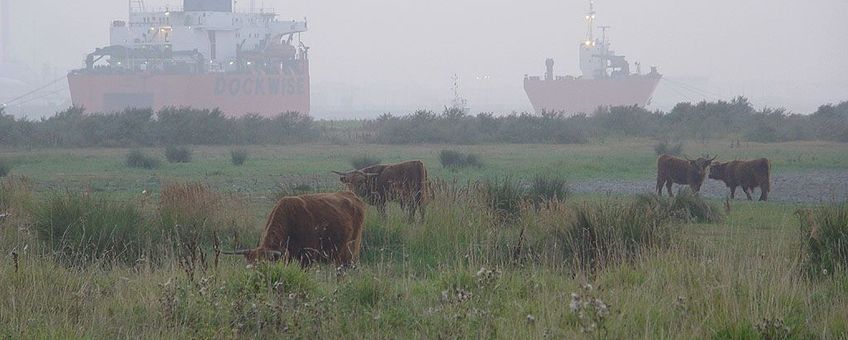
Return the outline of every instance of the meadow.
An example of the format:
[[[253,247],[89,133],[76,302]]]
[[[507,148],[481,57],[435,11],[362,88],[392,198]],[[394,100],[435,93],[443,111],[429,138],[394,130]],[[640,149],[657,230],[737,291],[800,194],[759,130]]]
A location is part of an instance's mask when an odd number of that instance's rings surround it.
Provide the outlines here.
[[[140,149],[162,161],[156,169],[130,168],[125,165],[128,148],[41,149],[1,149],[0,156],[11,166],[0,191],[0,288],[0,337],[17,338],[211,337],[502,338],[848,338],[848,278],[844,266],[847,253],[826,254],[824,242],[813,241],[810,221],[819,226],[831,220],[844,232],[848,207],[842,203],[734,202],[686,196],[673,201],[646,195],[570,192],[539,204],[519,198],[506,204],[492,204],[493,194],[490,181],[510,181],[520,191],[538,174],[574,183],[586,180],[651,179],[656,171],[655,141],[635,138],[609,139],[582,145],[354,145],[312,144],[238,147],[248,154],[241,166],[231,163],[231,146],[195,146],[189,163],[168,163],[163,148]],[[384,162],[421,158],[428,167],[435,194],[423,221],[408,222],[395,204],[385,221],[371,208],[366,221],[362,259],[355,269],[340,269],[328,264],[306,268],[280,263],[247,268],[242,258],[219,255],[219,251],[254,245],[276,197],[296,190],[341,190],[341,186],[330,170],[349,170],[351,158],[367,154]],[[733,146],[730,140],[686,141],[685,152],[692,156],[717,153],[720,159],[769,157],[775,174],[847,169],[848,155],[843,144],[828,142],[748,143]],[[442,168],[437,157],[445,149],[474,153],[482,160],[482,167]]]

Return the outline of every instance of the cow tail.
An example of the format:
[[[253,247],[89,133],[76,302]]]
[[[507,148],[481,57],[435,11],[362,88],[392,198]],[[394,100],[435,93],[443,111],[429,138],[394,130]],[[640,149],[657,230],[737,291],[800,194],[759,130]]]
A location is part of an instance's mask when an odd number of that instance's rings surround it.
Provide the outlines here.
[[[764,175],[763,181],[764,182],[760,183],[760,187],[763,192],[770,192],[770,162],[768,159],[764,159],[764,161],[761,166],[762,168],[761,170]]]

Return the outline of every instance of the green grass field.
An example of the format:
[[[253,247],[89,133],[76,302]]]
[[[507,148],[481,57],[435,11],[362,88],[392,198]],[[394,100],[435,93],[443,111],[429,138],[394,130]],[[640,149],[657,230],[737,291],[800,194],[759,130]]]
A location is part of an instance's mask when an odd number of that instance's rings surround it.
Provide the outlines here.
[[[787,203],[735,201],[721,222],[700,223],[676,220],[665,227],[671,238],[656,245],[641,243],[636,254],[608,256],[613,261],[595,271],[576,270],[562,240],[579,212],[592,207],[601,215],[634,197],[582,193],[538,212],[526,205],[517,218],[504,220],[491,212],[477,191],[438,189],[424,221],[409,223],[395,204],[384,221],[372,208],[366,221],[363,253],[358,268],[340,271],[328,264],[303,269],[278,263],[247,269],[242,258],[222,257],[216,267],[208,240],[199,247],[206,257],[188,266],[178,247],[160,238],[171,229],[160,222],[164,207],[158,202],[161,189],[169,183],[196,181],[207,184],[216,205],[202,205],[203,233],[216,230],[226,250],[236,246],[235,231],[242,246],[254,245],[281,183],[308,183],[341,189],[330,170],[346,170],[353,155],[368,154],[387,162],[422,158],[432,178],[457,183],[446,187],[462,190],[469,181],[498,177],[529,178],[537,174],[557,175],[572,181],[588,179],[641,179],[654,177],[656,157],[652,141],[627,139],[587,145],[471,145],[467,146],[309,145],[246,147],[250,157],[242,167],[230,164],[230,147],[193,147],[193,162],[185,164],[166,163],[162,149],[143,150],[163,160],[159,170],[132,169],[123,165],[128,149],[78,149],[0,150],[13,168],[0,190],[0,208],[11,214],[0,221],[0,338],[17,338],[212,337],[383,338],[642,338],[795,339],[848,337],[848,275],[841,270],[814,279],[804,274],[804,238],[796,209],[809,207]],[[140,225],[149,231],[140,257],[124,262],[108,258],[75,267],[38,237],[38,227],[47,216],[46,201],[62,192],[82,192],[108,202],[124,202],[140,211]],[[720,159],[769,157],[775,173],[848,168],[848,155],[843,144],[816,142],[744,145],[730,149],[730,142],[685,143],[688,155],[718,154]],[[437,160],[441,149],[453,149],[480,154],[484,167],[443,170]],[[10,184],[26,175],[31,186]],[[709,202],[723,211],[722,201]]]
[[[170,164],[164,161],[164,148],[151,148],[144,151],[159,158],[163,166],[155,170],[127,168],[124,164],[127,149],[78,149],[2,150],[2,156],[13,165],[12,174],[21,174],[33,178],[39,187],[112,192],[139,192],[146,189],[156,190],[163,181],[201,181],[222,191],[269,192],[277,183],[296,182],[316,182],[335,185],[336,180],[329,170],[348,170],[351,157],[366,154],[375,156],[387,163],[419,158],[424,161],[432,177],[464,181],[507,176],[527,178],[540,173],[557,175],[570,180],[616,178],[621,179],[654,178],[656,166],[656,156],[653,150],[654,141],[630,139],[599,144],[577,145],[476,145],[468,146],[422,145],[401,146],[389,145],[321,145],[261,146],[244,147],[249,153],[249,159],[244,166],[231,165],[229,153],[232,147],[194,147],[194,162]],[[824,142],[805,142],[744,145],[740,148],[729,148],[730,142],[714,141],[708,143],[688,142],[685,149],[692,157],[704,154],[719,155],[719,160],[767,157],[771,160],[774,172],[848,168],[848,154],[843,144]],[[438,152],[444,149],[452,149],[481,154],[485,167],[446,171],[438,163]]]

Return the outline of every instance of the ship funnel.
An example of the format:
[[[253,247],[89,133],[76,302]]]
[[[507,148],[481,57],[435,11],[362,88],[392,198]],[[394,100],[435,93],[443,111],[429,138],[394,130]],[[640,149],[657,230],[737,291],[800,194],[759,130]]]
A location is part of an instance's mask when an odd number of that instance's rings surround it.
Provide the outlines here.
[[[546,68],[545,76],[545,80],[553,80],[553,71],[554,61],[552,58],[548,58],[545,62]]]

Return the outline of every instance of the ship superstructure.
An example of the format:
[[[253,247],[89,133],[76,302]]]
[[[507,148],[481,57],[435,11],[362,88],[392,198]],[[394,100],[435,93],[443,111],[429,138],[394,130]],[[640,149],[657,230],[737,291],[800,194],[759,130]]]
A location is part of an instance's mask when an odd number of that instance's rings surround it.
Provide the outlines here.
[[[299,39],[300,33],[308,31],[306,21],[278,21],[276,13],[263,11],[234,12],[232,0],[184,0],[183,8],[148,11],[140,0],[130,1],[128,21],[114,20],[110,28],[110,44],[87,55],[84,69],[72,71],[68,76],[73,103],[91,112],[106,112],[122,110],[129,107],[161,109],[168,106],[219,109],[226,114],[236,116],[254,113],[267,116],[288,111],[308,112],[310,102],[308,48]]]
[[[545,61],[546,69],[544,79],[537,76],[525,76],[524,87],[530,101],[537,112],[560,112],[568,114],[584,113],[592,115],[599,107],[636,105],[642,107],[648,104],[661,77],[654,66],[648,74],[641,74],[641,66],[636,62],[636,73],[630,72],[630,66],[623,55],[615,55],[605,34],[609,26],[595,26],[596,15],[593,2],[590,2],[589,10],[586,14],[587,29],[586,38],[579,46],[580,76],[555,76],[554,71],[554,60],[549,58]],[[595,27],[602,30],[600,39],[595,36]]]

